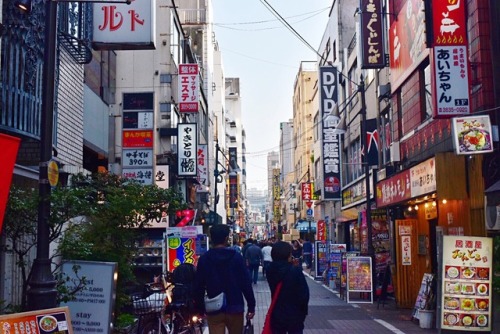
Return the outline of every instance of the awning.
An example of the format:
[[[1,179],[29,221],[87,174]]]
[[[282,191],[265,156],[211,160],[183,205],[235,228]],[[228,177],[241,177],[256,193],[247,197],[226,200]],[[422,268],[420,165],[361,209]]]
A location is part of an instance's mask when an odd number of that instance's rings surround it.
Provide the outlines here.
[[[358,218],[358,209],[354,207],[344,210],[342,210],[340,216],[336,217],[335,218],[335,222],[339,223],[351,221],[359,219]]]
[[[299,230],[301,232],[308,232],[309,230],[309,222],[307,221],[298,221],[295,228]],[[316,223],[315,221],[311,221],[310,224],[311,228],[311,232],[315,232],[316,230]]]

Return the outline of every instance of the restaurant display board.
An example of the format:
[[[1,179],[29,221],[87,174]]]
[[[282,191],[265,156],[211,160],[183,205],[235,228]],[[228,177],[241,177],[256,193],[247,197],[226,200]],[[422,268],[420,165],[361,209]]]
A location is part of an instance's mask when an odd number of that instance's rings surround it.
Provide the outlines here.
[[[324,241],[315,241],[315,277],[316,279],[320,279],[324,276],[322,276],[323,272],[328,269],[328,250],[327,243]]]
[[[471,332],[478,331],[491,331],[492,312],[492,281],[493,243],[491,238],[466,236],[443,236],[443,249],[442,288],[443,294],[441,304],[441,328],[445,329]]]
[[[70,315],[68,307],[57,307],[59,308],[54,308],[14,314],[0,315],[0,327],[1,333],[20,333],[43,334],[47,333],[70,334],[74,333],[72,328]]]
[[[371,257],[365,256],[356,256],[354,257],[347,257],[347,302],[366,303],[373,303],[373,299],[372,262]],[[360,296],[367,293],[371,296],[369,300],[361,298],[354,299],[350,296],[354,293],[358,293]]]
[[[346,252],[346,244],[330,244],[329,269],[329,284],[331,288],[341,287],[340,286],[342,270],[342,253]]]

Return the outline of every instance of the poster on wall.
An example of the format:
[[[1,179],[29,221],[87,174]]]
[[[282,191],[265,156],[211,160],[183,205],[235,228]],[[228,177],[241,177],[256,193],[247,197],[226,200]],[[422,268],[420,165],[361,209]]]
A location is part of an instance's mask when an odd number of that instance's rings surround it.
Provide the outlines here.
[[[324,241],[315,241],[315,260],[314,258],[315,266],[315,278],[322,278],[323,271],[324,273],[328,268],[328,246],[326,242]]]
[[[492,283],[493,243],[491,237],[453,236],[443,236],[442,269],[442,287],[443,295],[441,309],[441,328],[471,332],[478,331],[491,331],[492,325]]]

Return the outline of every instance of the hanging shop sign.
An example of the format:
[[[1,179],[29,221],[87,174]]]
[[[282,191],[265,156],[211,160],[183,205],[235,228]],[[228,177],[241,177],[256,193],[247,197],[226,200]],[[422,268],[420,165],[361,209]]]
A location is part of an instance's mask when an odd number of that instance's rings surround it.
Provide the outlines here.
[[[435,159],[434,157],[415,166],[410,169],[411,195],[411,197],[415,197],[423,195],[428,193],[435,192],[437,187],[436,182],[436,178]]]
[[[153,148],[153,130],[124,130],[122,134],[123,138],[122,139],[122,144],[123,148]]]
[[[208,192],[208,187],[209,182],[208,178],[209,176],[208,169],[208,163],[207,158],[208,146],[205,144],[199,144],[197,151],[197,159],[198,173],[197,177],[198,185],[196,185],[196,192]]]
[[[317,240],[322,241],[326,241],[326,225],[325,220],[318,220],[317,223],[317,229],[316,233],[317,237]]]
[[[194,113],[199,111],[199,71],[198,64],[180,64],[179,67],[178,81],[179,93],[179,102],[178,104],[180,112],[185,112]]]
[[[155,18],[155,1],[131,1],[131,4],[119,3],[93,3],[93,40],[92,45],[94,49],[113,49],[130,50],[151,49],[155,49],[155,29],[156,25]]]
[[[149,149],[123,149],[122,158],[122,163],[123,167],[153,167],[153,150]]]
[[[487,153],[494,151],[492,135],[492,129],[489,115],[483,115],[481,116],[457,117],[452,119],[452,135],[456,154],[465,155]]]
[[[470,113],[469,66],[468,61],[466,19],[466,1],[434,1],[432,4],[432,13],[433,33],[431,65],[433,69],[433,96],[435,117],[451,117],[459,115],[465,115]]]
[[[348,208],[366,202],[366,181],[364,177],[363,177],[355,181],[350,184],[345,186],[342,191],[342,208],[343,210]],[[370,173],[369,178],[369,183],[373,186],[373,173]],[[370,198],[373,198],[374,191],[374,187],[370,186]]]
[[[153,169],[151,168],[124,168],[122,171],[122,175],[123,177],[128,179],[132,179],[144,185],[152,185],[153,183]]]
[[[338,104],[338,76],[337,69],[332,66],[320,67],[319,73],[320,101],[320,113],[322,121],[322,138],[323,176],[323,183],[321,186],[323,200],[341,200],[341,162],[340,135],[334,132],[339,123],[340,118],[331,116],[331,113]]]
[[[385,62],[384,43],[383,39],[384,35],[383,30],[382,5],[382,0],[361,0],[360,3],[361,19],[360,17],[361,37],[360,35],[361,43],[362,63],[361,65],[363,69],[368,69],[381,68],[385,67]]]
[[[303,182],[301,185],[301,192],[302,200],[305,201],[311,201],[312,197],[312,184],[309,182]]]
[[[326,242],[327,241],[315,241],[315,254],[314,259],[315,271],[314,269],[315,274],[315,278],[322,278],[323,272],[328,269],[328,260],[329,262],[328,253],[328,248],[329,248]]]
[[[493,253],[492,238],[465,236],[443,236],[442,269],[442,286],[443,296],[441,300],[441,329],[457,330],[471,332],[479,331],[488,332],[492,330],[492,313],[493,303],[492,299]]]
[[[196,162],[197,154],[197,123],[179,123],[178,126],[178,175],[182,177],[183,176],[197,176],[197,160]]]
[[[153,118],[154,116],[152,110],[148,111],[141,112],[131,111],[123,112],[123,129],[153,129]]]

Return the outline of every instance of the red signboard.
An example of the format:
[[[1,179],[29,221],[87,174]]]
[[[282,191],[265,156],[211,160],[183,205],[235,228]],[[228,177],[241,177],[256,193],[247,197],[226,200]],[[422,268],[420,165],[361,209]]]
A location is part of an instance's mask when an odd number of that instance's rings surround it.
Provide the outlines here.
[[[466,8],[467,2],[463,0],[450,0],[446,1],[433,1],[432,4],[433,26],[433,46],[458,45],[465,45],[467,40],[466,21]]]
[[[379,182],[378,182],[376,186],[376,199],[377,207],[380,208],[403,201],[411,198],[411,191],[410,170],[406,170],[390,178]]]
[[[307,182],[305,182],[301,184],[301,188],[302,198],[303,201],[311,201],[312,198],[311,183]]]
[[[153,148],[153,130],[123,130],[123,139],[122,144],[123,148],[127,148],[146,147]]]
[[[317,236],[316,240],[321,241],[326,241],[326,225],[325,220],[318,220],[317,225]]]
[[[5,214],[5,210],[9,194],[9,191],[12,178],[13,172],[14,167],[17,156],[18,148],[20,143],[20,139],[15,137],[7,136],[9,135],[0,134],[0,144],[2,148],[2,162],[0,165],[0,231],[1,233],[3,220]]]

